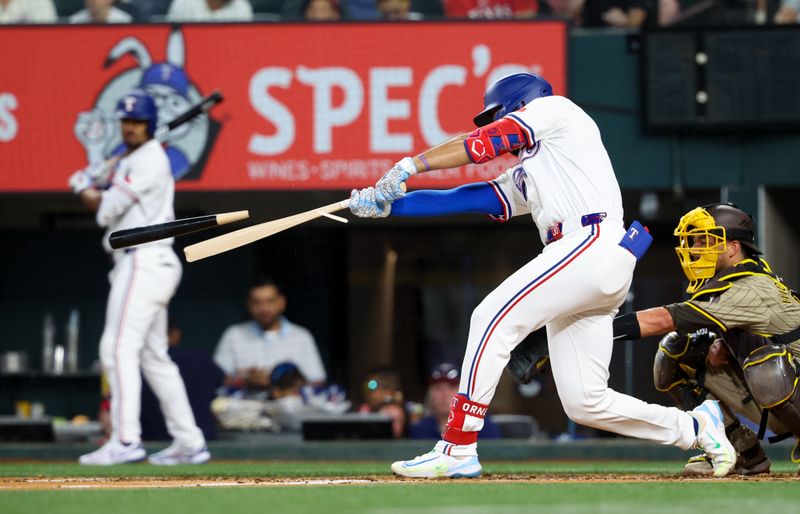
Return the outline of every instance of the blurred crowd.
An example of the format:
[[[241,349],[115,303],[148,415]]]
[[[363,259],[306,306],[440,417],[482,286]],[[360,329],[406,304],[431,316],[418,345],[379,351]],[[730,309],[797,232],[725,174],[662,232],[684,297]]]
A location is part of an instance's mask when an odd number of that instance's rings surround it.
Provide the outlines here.
[[[500,19],[537,19],[560,18],[569,20],[576,27],[640,28],[644,26],[735,25],[791,24],[800,22],[800,0],[268,0],[0,0],[0,23],[13,24],[36,23],[114,23],[193,22],[302,21],[322,22],[383,20]]]

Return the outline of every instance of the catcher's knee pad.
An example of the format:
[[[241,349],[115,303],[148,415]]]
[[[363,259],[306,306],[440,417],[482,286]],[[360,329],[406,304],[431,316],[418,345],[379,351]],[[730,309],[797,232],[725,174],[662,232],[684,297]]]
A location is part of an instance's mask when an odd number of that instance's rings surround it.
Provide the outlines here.
[[[781,346],[767,345],[756,349],[744,360],[743,369],[746,382],[757,403],[781,421],[783,425],[796,436],[800,436],[800,391],[798,391],[798,376],[790,353],[786,347]]]

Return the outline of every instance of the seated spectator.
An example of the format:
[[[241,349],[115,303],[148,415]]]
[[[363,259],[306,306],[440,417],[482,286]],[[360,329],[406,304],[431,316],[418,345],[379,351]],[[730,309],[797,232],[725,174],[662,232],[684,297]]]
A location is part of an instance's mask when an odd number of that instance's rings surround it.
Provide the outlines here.
[[[555,16],[568,19],[576,25],[580,25],[584,3],[584,0],[546,0],[541,5],[538,15],[543,16]]]
[[[411,0],[377,0],[377,7],[382,19],[389,21],[414,20],[413,21],[424,19],[420,13],[411,12]]]
[[[453,398],[458,391],[460,380],[460,370],[450,363],[443,363],[433,368],[428,379],[428,389],[425,400],[427,415],[418,422],[409,427],[409,437],[413,439],[440,439],[449,415]],[[484,419],[484,425],[480,432],[480,439],[496,439],[502,437],[499,426],[492,422],[491,417],[487,415]]]
[[[629,28],[639,28],[643,26],[647,17],[647,0],[588,0],[584,3],[582,18],[582,25],[585,27],[606,27]]]
[[[532,18],[537,14],[539,6],[537,0],[443,0],[445,16],[449,18],[494,19],[527,18]]]
[[[216,423],[211,410],[211,404],[216,395],[216,391],[223,383],[224,375],[222,371],[213,361],[208,351],[202,347],[181,345],[182,332],[177,324],[170,322],[168,329],[169,355],[178,368],[186,388],[188,399],[198,427],[202,430],[207,441],[216,439]],[[142,427],[142,439],[147,440],[171,440],[156,396],[145,379],[142,383],[142,397],[140,418]]]
[[[395,438],[400,438],[405,435],[406,413],[403,404],[403,395],[399,373],[390,367],[379,367],[370,371],[364,382],[364,403],[360,406],[358,411],[362,413],[379,413],[392,418],[392,431]]]
[[[200,22],[207,21],[212,22],[253,21],[253,12],[250,3],[246,0],[173,0],[167,13],[167,21],[186,22]]]
[[[286,299],[276,283],[269,279],[261,279],[250,288],[246,304],[253,320],[228,327],[223,334],[215,351],[214,360],[226,374],[225,382],[227,386],[253,392],[267,392],[269,385],[269,374],[276,365],[285,362],[290,362],[296,365],[307,380],[313,384],[325,383],[326,374],[313,337],[308,330],[287,320],[283,315],[286,307]]]
[[[774,17],[774,23],[779,24],[791,24],[800,23],[800,0],[782,0],[778,9]]]
[[[270,396],[272,401],[268,403],[267,412],[275,424],[283,430],[296,431],[300,429],[303,414],[306,412],[304,399],[301,390],[307,381],[297,366],[289,362],[284,362],[274,367],[270,375]]]
[[[57,23],[57,14],[53,0],[0,0],[0,24],[50,23]]]
[[[132,23],[133,17],[128,13],[113,5],[115,0],[85,0],[85,8],[70,16],[68,22],[74,24],[82,24],[95,23],[99,24],[112,23]]]
[[[303,18],[308,21],[327,22],[338,21],[341,19],[341,8],[338,0],[306,0],[303,5]]]

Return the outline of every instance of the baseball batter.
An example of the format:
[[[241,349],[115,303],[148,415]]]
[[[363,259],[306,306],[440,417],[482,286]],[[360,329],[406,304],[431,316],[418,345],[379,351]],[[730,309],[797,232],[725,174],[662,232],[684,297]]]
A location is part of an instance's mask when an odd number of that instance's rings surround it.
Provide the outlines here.
[[[461,212],[483,212],[503,221],[518,215],[531,215],[546,246],[542,253],[507,278],[479,304],[472,314],[459,391],[453,400],[450,416],[442,437],[431,452],[411,460],[392,463],[394,473],[411,477],[472,477],[480,475],[482,469],[477,456],[477,438],[502,371],[512,351],[528,334],[546,325],[552,370],[561,402],[569,418],[584,425],[687,449],[701,446],[711,457],[716,476],[725,476],[736,461],[735,451],[725,435],[718,403],[709,400],[688,414],[676,408],[651,405],[608,388],[609,366],[612,350],[612,321],[629,288],[637,257],[647,248],[649,236],[637,222],[625,232],[620,190],[596,124],[583,110],[566,98],[552,95],[551,84],[535,74],[521,73],[502,78],[487,89],[484,98],[485,109],[474,118],[479,129],[456,137],[414,157],[403,158],[372,187],[351,193],[350,209],[361,217],[381,217],[389,215],[432,215]],[[520,162],[493,181],[466,185],[449,191],[421,191],[405,194],[404,182],[417,173],[481,163],[510,152],[516,153]]]
[[[107,305],[105,324],[100,344],[100,358],[110,386],[112,434],[108,442],[94,452],[81,456],[79,460],[81,464],[110,465],[144,460],[146,454],[141,442],[140,412],[141,372],[158,397],[168,430],[174,439],[172,446],[150,456],[150,463],[158,464],[202,463],[210,459],[201,430],[197,427],[179,371],[167,353],[167,307],[179,284],[182,272],[180,262],[172,248],[171,238],[123,250],[111,251],[104,236],[104,246],[113,259],[114,266],[109,276],[111,287]],[[88,170],[77,171],[70,179],[70,186],[86,205],[96,212],[97,223],[109,232],[173,220],[174,184],[167,157],[160,143],[153,138],[158,117],[154,100],[144,92],[135,91],[118,100],[117,114],[121,121],[121,132],[127,150],[115,164],[111,174]]]

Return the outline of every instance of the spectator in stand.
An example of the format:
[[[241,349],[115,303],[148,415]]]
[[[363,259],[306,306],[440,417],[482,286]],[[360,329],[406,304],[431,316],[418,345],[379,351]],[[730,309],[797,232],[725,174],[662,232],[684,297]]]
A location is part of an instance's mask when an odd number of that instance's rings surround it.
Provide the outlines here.
[[[533,18],[537,14],[539,7],[537,0],[443,0],[445,16],[449,18],[494,19],[527,18]]]
[[[382,19],[389,21],[394,21],[411,20],[415,21],[423,19],[423,16],[419,13],[411,12],[411,0],[376,0],[377,7]]]
[[[779,8],[774,17],[774,23],[779,24],[793,24],[800,23],[800,0],[782,0]]]
[[[52,23],[57,23],[57,13],[54,4],[52,0],[0,0],[0,24]]]
[[[326,374],[313,337],[307,329],[291,322],[283,316],[286,306],[286,299],[279,287],[273,280],[264,278],[257,280],[249,290],[247,304],[252,320],[231,326],[223,333],[214,355],[214,360],[226,374],[226,386],[254,391],[266,391],[269,386],[269,375],[275,366],[283,362],[290,362],[296,365],[304,377],[312,384],[323,384],[326,380]]]
[[[582,26],[587,27],[606,27],[629,28],[639,28],[643,26],[647,18],[648,5],[647,0],[591,0],[584,3],[582,18]]]
[[[580,25],[581,21],[584,0],[546,0],[542,5],[538,14],[546,16],[558,16],[572,21],[575,25]]]
[[[342,16],[340,4],[338,0],[307,0],[303,2],[302,14],[303,12],[303,17],[306,21],[327,22],[339,21]]]
[[[392,418],[392,431],[395,438],[401,438],[405,435],[406,421],[406,413],[404,408],[400,377],[397,371],[389,367],[378,367],[370,371],[364,382],[364,402],[360,407],[358,411],[362,413],[379,413]]]
[[[69,23],[76,24],[96,24],[131,23],[134,19],[129,13],[113,5],[115,0],[85,0],[85,9],[79,11],[69,17]]]
[[[453,398],[458,391],[460,380],[460,370],[451,363],[442,363],[433,368],[428,379],[428,388],[425,401],[426,415],[418,422],[409,427],[409,437],[413,439],[440,439],[442,433],[447,422]],[[490,416],[486,416],[480,434],[481,439],[496,439],[502,437],[499,427],[492,421]]]
[[[253,21],[253,12],[250,3],[246,0],[173,0],[166,17],[168,21],[183,22],[212,22]]]

